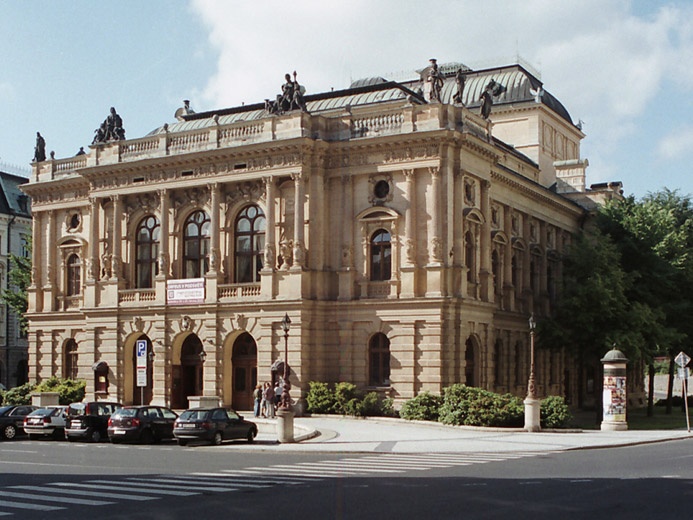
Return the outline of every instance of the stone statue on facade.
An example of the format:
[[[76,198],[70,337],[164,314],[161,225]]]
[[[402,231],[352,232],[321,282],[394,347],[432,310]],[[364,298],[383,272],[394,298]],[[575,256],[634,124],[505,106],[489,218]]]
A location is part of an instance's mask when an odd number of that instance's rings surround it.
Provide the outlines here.
[[[458,68],[455,76],[455,80],[457,87],[456,93],[453,97],[453,101],[464,106],[463,95],[464,88],[466,79],[462,68]]]
[[[116,140],[125,140],[125,131],[123,127],[122,118],[117,113],[115,108],[111,106],[109,115],[95,132],[95,137],[91,144],[104,143]]]
[[[495,80],[491,79],[480,96],[481,104],[480,110],[482,118],[488,119],[490,115],[492,104],[493,106],[493,97],[496,97],[506,91],[506,87],[496,82]]]
[[[33,160],[35,162],[41,162],[46,160],[45,145],[45,139],[41,136],[40,132],[36,132],[36,141]]]
[[[441,102],[441,93],[444,82],[444,78],[438,67],[436,59],[429,59],[431,65],[428,68],[428,72],[426,80],[429,84],[430,89],[429,92],[429,101],[433,102],[434,101]]]
[[[269,113],[279,115],[297,109],[305,112],[307,109],[304,98],[305,88],[300,85],[297,80],[297,72],[293,71],[293,81],[290,74],[285,74],[285,83],[281,86],[282,93],[277,95],[276,100],[272,101],[265,99],[265,108]]]

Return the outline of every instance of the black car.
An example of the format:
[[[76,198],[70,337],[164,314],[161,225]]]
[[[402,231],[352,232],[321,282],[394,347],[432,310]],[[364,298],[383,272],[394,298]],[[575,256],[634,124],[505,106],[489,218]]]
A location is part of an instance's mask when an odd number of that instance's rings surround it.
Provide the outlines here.
[[[24,433],[23,427],[25,417],[38,408],[36,406],[22,405],[10,405],[6,406],[0,407],[0,437],[7,439],[13,439],[19,434]]]
[[[108,436],[112,443],[117,443],[123,441],[138,441],[147,444],[173,438],[173,427],[178,415],[168,408],[157,406],[126,406],[115,411],[111,416],[108,422]]]
[[[68,441],[74,441],[79,439],[97,442],[107,438],[108,421],[113,412],[123,406],[119,403],[113,402],[99,402],[73,403],[68,406],[65,430],[65,435]]]
[[[250,443],[254,441],[258,431],[255,423],[245,420],[234,411],[223,408],[196,408],[183,411],[175,423],[173,433],[179,445],[184,446],[191,440],[205,440],[214,445],[220,445],[224,440],[233,439],[245,439]]]

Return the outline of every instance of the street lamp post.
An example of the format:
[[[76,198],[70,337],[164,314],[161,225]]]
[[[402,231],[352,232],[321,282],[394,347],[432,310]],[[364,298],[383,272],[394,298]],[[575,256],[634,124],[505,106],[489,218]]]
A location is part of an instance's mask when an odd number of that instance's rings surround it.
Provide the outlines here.
[[[290,377],[288,359],[288,340],[291,321],[287,313],[286,313],[281,323],[282,330],[284,331],[284,340],[285,345],[284,360],[283,384],[280,408],[284,410],[291,410],[290,388],[291,388],[289,376]]]
[[[535,335],[536,323],[532,313],[529,318],[530,344],[530,371],[527,388],[527,395],[524,401],[525,409],[525,421],[524,430],[531,432],[536,432],[541,430],[540,423],[540,402],[537,398],[536,394],[535,375]]]
[[[278,441],[281,443],[291,443],[295,442],[293,425],[294,419],[294,414],[291,403],[290,392],[291,385],[289,379],[290,374],[288,362],[288,340],[291,321],[287,312],[281,322],[281,327],[284,332],[285,348],[284,359],[283,386],[280,406],[277,412],[277,429]]]

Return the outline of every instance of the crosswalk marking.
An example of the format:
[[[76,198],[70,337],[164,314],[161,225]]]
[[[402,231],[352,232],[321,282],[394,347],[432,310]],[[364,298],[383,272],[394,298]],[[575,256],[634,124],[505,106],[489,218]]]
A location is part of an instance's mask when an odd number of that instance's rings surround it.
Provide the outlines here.
[[[0,507],[7,507],[12,508],[32,510],[45,511],[54,511],[58,510],[65,509],[64,507],[56,506],[18,502],[4,500],[0,500]]]
[[[49,502],[64,503],[75,505],[88,505],[93,506],[114,504],[114,502],[73,498],[56,496],[51,496],[26,493],[15,492],[4,490],[2,492],[2,496],[6,498],[23,498],[31,500],[45,501]]]
[[[216,472],[195,472],[179,475],[130,476],[119,479],[93,479],[80,482],[53,482],[38,486],[11,486],[0,489],[0,510],[0,516],[16,515],[18,510],[53,511],[76,505],[95,506],[114,504],[118,500],[142,501],[163,499],[168,496],[195,496],[205,492],[225,493],[249,489],[260,489],[283,485],[304,485],[328,480],[360,476],[401,474],[407,472],[456,467],[545,455],[544,451],[488,454],[450,454],[442,453],[424,454],[388,453],[346,457],[339,459],[248,467],[241,469],[220,470]],[[40,503],[67,504],[64,506]]]

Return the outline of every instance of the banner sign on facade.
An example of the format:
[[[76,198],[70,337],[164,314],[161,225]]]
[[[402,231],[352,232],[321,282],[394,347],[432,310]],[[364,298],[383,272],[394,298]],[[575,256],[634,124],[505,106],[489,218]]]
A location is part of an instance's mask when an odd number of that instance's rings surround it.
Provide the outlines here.
[[[205,302],[205,287],[204,278],[196,278],[192,279],[167,280],[167,305],[181,305],[200,304]]]

